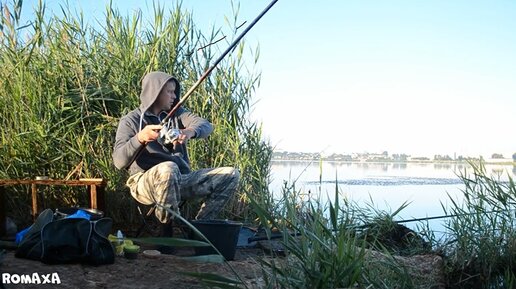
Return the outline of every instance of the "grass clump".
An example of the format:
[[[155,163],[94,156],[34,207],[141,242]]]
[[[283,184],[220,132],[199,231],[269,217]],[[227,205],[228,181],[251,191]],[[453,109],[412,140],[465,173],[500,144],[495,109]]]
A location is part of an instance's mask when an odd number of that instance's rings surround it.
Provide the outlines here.
[[[464,172],[459,175],[465,185],[463,203],[454,201],[452,207],[447,210],[447,214],[456,216],[445,223],[450,233],[449,237],[443,247],[446,255],[446,272],[450,287],[455,288],[514,288],[516,271],[516,188],[510,174],[507,181],[502,180],[501,175],[495,176],[487,176],[484,164],[470,164],[473,168],[472,173]]]
[[[303,201],[300,192],[296,191],[295,185],[285,185],[281,199],[276,201],[276,205],[271,211],[254,204],[253,205],[260,218],[260,222],[269,236],[274,236],[273,231],[283,232],[279,240],[286,253],[286,258],[262,259],[265,278],[269,288],[417,288],[421,284],[431,284],[436,279],[418,274],[404,258],[398,258],[398,247],[390,247],[385,238],[394,216],[403,208],[391,213],[363,208],[345,198],[343,202],[337,187],[333,200],[326,204],[314,199]]]
[[[262,261],[265,268],[265,278],[273,287],[284,288],[345,288],[355,286],[361,278],[364,252],[359,240],[352,235],[350,231],[346,229],[346,223],[349,218],[343,210],[339,207],[338,198],[336,203],[330,207],[331,220],[324,218],[323,207],[315,202],[299,202],[298,193],[293,187],[289,188],[285,186],[282,199],[277,202],[277,206],[272,212],[260,207],[257,203],[253,203],[254,208],[258,213],[261,223],[269,236],[274,229],[282,232],[281,243],[284,247],[289,257],[279,261],[274,259],[266,261]]]

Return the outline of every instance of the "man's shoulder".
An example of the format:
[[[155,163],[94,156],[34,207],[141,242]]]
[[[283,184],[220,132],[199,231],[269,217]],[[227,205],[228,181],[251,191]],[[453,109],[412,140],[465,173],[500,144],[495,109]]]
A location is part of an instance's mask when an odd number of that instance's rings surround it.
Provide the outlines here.
[[[123,124],[127,126],[128,125],[132,127],[134,126],[138,126],[138,125],[140,121],[140,109],[135,109],[122,116],[119,121],[119,125]]]
[[[138,108],[129,112],[123,116],[122,115],[121,120],[126,120],[139,119],[141,114],[141,110]]]

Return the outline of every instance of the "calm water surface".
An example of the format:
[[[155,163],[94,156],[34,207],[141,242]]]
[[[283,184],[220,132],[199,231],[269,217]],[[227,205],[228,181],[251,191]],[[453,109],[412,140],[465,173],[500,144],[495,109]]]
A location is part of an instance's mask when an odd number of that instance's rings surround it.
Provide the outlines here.
[[[464,185],[458,175],[462,172],[472,172],[471,168],[466,164],[410,163],[364,163],[320,162],[286,161],[273,161],[271,169],[272,173],[272,180],[270,188],[274,195],[279,198],[285,180],[290,183],[296,179],[296,188],[305,198],[318,199],[324,202],[333,200],[337,183],[341,199],[347,198],[356,202],[362,206],[372,205],[378,209],[393,212],[405,202],[410,204],[398,216],[397,220],[404,220],[444,215],[443,207],[450,207],[450,197],[461,202]],[[512,178],[516,178],[516,168],[511,165],[486,165],[486,173],[495,176],[501,175],[502,179],[506,179],[508,173]],[[430,222],[431,228],[436,231],[444,231],[443,219]],[[406,223],[409,227],[413,227],[417,224]]]

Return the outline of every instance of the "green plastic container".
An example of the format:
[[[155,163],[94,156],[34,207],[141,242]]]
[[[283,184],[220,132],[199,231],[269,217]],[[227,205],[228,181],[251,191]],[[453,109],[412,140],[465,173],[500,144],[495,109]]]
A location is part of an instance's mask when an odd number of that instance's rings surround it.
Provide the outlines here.
[[[124,250],[124,256],[128,259],[137,259],[140,248],[138,245],[124,245],[123,252]]]

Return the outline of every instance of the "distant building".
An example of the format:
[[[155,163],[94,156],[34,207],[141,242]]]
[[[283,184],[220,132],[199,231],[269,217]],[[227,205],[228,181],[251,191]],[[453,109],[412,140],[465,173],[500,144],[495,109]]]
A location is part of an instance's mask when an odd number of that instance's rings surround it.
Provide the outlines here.
[[[408,160],[417,161],[428,161],[431,160],[427,157],[412,157]]]

